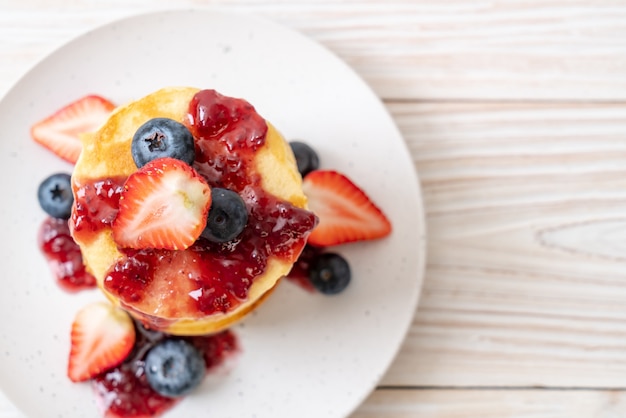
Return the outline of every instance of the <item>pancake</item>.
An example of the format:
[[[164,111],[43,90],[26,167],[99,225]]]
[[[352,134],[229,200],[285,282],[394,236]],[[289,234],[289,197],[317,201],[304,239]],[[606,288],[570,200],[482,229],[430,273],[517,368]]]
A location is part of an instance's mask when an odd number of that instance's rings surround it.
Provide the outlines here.
[[[162,89],[116,109],[100,129],[83,137],[83,149],[74,169],[72,180],[75,202],[70,225],[74,239],[80,247],[86,267],[95,277],[99,287],[112,302],[119,305],[147,327],[178,335],[199,335],[221,331],[241,319],[264,300],[281,278],[288,273],[305,245],[307,236],[317,222],[315,216],[306,210],[307,200],[302,190],[302,180],[289,145],[275,128],[261,117],[252,106],[243,100],[226,97],[214,91],[185,87],[173,87]],[[111,228],[125,179],[137,170],[131,154],[131,141],[136,130],[145,122],[156,117],[169,118],[185,124],[194,135],[197,156],[193,166],[207,181],[211,187],[226,187],[241,194],[250,213],[248,224],[239,238],[225,244],[208,243],[201,238],[190,248],[183,250],[141,250],[122,248],[114,241]],[[140,275],[133,266],[139,263],[148,264]]]

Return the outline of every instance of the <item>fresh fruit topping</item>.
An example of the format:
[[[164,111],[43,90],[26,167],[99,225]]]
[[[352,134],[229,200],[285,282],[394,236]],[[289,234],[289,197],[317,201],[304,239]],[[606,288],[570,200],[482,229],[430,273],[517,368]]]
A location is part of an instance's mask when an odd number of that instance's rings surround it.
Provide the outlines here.
[[[321,253],[312,262],[309,268],[309,279],[315,288],[324,294],[330,295],[339,293],[347,287],[351,279],[351,271],[348,263],[341,255],[334,253]]]
[[[70,218],[72,206],[74,199],[71,186],[71,175],[66,173],[55,173],[43,180],[40,184],[38,190],[38,200],[41,207],[47,214],[55,218],[68,220]]]
[[[71,163],[76,163],[82,149],[82,145],[79,135],[97,130],[109,116],[115,105],[106,99],[96,95],[87,95],[67,105],[48,117],[34,124],[31,129],[31,135],[34,140],[53,152],[58,156]]]
[[[227,242],[233,240],[242,232],[246,225],[248,220],[248,215],[245,203],[239,194],[227,189],[219,188],[212,188],[212,201],[208,216],[206,227],[202,233],[202,237],[210,241],[220,243]]]
[[[161,395],[169,397],[179,397],[189,393],[200,384],[206,372],[206,366],[203,354],[190,343],[182,339],[166,339],[156,345],[148,352],[145,362],[145,371],[148,383],[152,389]]]
[[[303,142],[297,141],[290,141],[290,145],[295,157],[298,170],[303,178],[305,176],[310,172],[319,168],[319,158],[316,152],[307,144]]]
[[[48,263],[53,276],[60,287],[67,292],[75,292],[86,289],[93,289],[96,285],[96,279],[89,273],[88,273],[84,264],[80,248],[71,236],[69,226],[67,221],[62,219],[47,217],[40,228],[38,239],[39,247],[43,253]]]
[[[319,224],[311,233],[308,240],[310,244],[320,246],[329,246],[356,241],[380,238],[389,234],[392,228],[390,222],[383,213],[369,198],[362,190],[343,174],[330,170],[314,170],[303,179],[303,190],[308,199],[309,208],[319,217]]]
[[[178,250],[185,249],[196,241],[205,227],[208,212],[211,205],[211,190],[205,180],[189,165],[179,160],[170,158],[161,158],[150,162],[128,177],[120,197],[118,214],[112,225],[113,239],[122,247],[140,249],[146,248]]]
[[[135,342],[135,328],[132,320],[126,312],[106,302],[95,302],[81,309],[77,314],[72,325],[71,334],[71,347],[67,372],[70,379],[75,382],[87,380],[99,374],[120,364],[128,355],[131,351]]]
[[[189,130],[185,125],[174,120],[166,118],[154,118],[146,122],[138,129],[133,137],[131,144],[131,154],[136,165],[140,168],[154,159],[167,157],[181,160],[190,165],[194,162],[195,154],[194,138]]]

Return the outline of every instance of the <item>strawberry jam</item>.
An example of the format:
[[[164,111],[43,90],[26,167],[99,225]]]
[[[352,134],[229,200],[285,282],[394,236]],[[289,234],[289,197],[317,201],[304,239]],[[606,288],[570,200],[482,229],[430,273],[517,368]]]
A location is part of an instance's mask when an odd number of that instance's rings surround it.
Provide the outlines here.
[[[80,249],[71,236],[67,220],[53,218],[49,217],[43,223],[39,231],[38,243],[40,248],[47,260],[51,269],[52,273],[60,287],[69,292],[74,292],[95,287],[96,281],[94,277],[86,271],[83,261]]]
[[[248,298],[248,292],[255,279],[265,272],[269,258],[276,257],[290,263],[295,261],[305,244],[306,238],[317,222],[315,215],[264,191],[255,164],[255,155],[265,144],[268,125],[249,103],[243,100],[224,96],[212,90],[204,90],[197,93],[190,102],[185,122],[194,137],[196,156],[193,166],[207,181],[210,186],[230,189],[238,193],[244,200],[248,213],[248,223],[242,233],[234,240],[226,243],[214,243],[202,238],[184,251],[120,248],[123,256],[109,271],[103,282],[104,288],[119,300],[125,308],[136,313],[145,307],[145,312],[159,311],[163,317],[199,317],[231,311]],[[72,218],[75,236],[92,234],[110,225],[116,215],[124,179],[98,179],[79,188],[76,194],[76,205]],[[172,284],[164,292],[178,292],[175,305],[154,307],[153,289],[158,288],[162,294],[165,282]],[[142,317],[153,326],[159,326],[150,316]],[[184,280],[184,284],[174,282]]]
[[[70,223],[74,236],[80,237],[83,241],[94,236],[98,232],[104,228],[110,226],[117,214],[119,206],[119,200],[126,178],[112,178],[94,181],[78,187],[75,193],[75,201]]]
[[[149,386],[145,374],[145,357],[148,351],[161,340],[169,338],[166,334],[148,330],[137,324],[137,339],[132,352],[122,364],[97,376],[92,382],[101,408],[105,417],[151,417],[160,415],[176,404],[180,399],[165,397],[156,392]],[[238,343],[235,335],[230,331],[225,331],[216,335],[196,337],[183,337],[196,347],[203,354],[208,373],[214,370],[239,351]]]
[[[197,93],[190,103],[187,118],[188,127],[194,136],[196,147],[196,160],[193,167],[204,176],[212,187],[220,187],[229,189],[239,192],[248,184],[258,185],[260,178],[255,172],[253,164],[254,153],[264,145],[268,128],[266,122],[254,109],[250,104],[243,100],[224,96],[213,90],[204,90]]]

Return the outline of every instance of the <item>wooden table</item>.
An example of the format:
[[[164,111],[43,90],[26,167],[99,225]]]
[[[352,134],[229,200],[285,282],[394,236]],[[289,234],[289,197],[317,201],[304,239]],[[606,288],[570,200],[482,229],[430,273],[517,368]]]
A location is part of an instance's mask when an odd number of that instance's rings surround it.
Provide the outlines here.
[[[270,2],[259,0],[182,1],[126,0],[87,1],[67,0],[0,0],[0,94],[4,93],[21,74],[53,48],[93,26],[137,12],[178,5],[201,6],[210,3],[263,16],[300,31],[328,47],[350,64],[374,89],[384,101],[404,135],[423,185],[428,227],[428,259],[423,294],[413,325],[399,355],[377,389],[352,418],[458,418],[613,418],[626,416],[626,0],[485,1],[437,0],[304,1]],[[7,400],[1,399],[0,417],[17,417]]]

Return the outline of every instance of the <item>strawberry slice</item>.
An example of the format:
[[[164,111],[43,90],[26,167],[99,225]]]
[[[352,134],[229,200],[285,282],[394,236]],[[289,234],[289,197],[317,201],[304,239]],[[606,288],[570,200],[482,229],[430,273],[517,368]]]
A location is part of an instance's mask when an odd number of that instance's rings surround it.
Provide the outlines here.
[[[389,234],[392,228],[390,222],[383,213],[360,188],[344,175],[338,172],[330,170],[315,170],[306,175],[303,181],[303,190],[308,199],[309,208],[319,217],[319,223],[309,236],[308,243],[317,246],[330,246],[357,241],[381,238]]]
[[[77,160],[82,149],[82,144],[79,137],[80,134],[92,132],[99,128],[110,115],[115,105],[106,99],[96,95],[87,95],[67,105],[48,117],[38,122],[31,127],[31,135],[34,140],[67,161],[74,164]]]
[[[116,243],[122,247],[140,249],[147,248],[177,250],[184,250],[196,241],[206,226],[208,212],[211,202],[211,190],[205,179],[190,166],[182,161],[171,158],[159,158],[148,163],[127,178],[120,200],[119,211],[112,225],[113,237]]]
[[[71,347],[67,375],[74,382],[84,381],[118,365],[128,356],[132,349],[136,338],[134,325],[129,315],[124,311],[106,302],[95,302],[81,309],[77,314],[72,325],[71,334]]]

